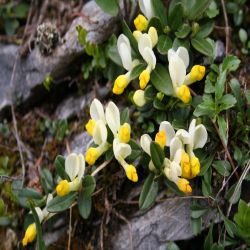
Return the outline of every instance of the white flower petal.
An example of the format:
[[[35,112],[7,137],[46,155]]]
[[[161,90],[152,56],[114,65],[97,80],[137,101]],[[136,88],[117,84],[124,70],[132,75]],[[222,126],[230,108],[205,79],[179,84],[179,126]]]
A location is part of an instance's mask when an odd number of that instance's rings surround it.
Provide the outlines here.
[[[183,144],[190,144],[192,143],[192,139],[190,135],[187,131],[183,129],[179,129],[176,133],[176,136],[181,140]]]
[[[78,176],[79,180],[81,180],[84,174],[85,170],[85,160],[83,155],[82,154],[78,154],[79,162],[79,169]]]
[[[139,0],[139,5],[140,9],[145,16],[149,19],[150,19],[154,16],[154,12],[153,7],[151,1],[152,0]]]
[[[170,168],[170,173],[171,181],[176,182],[178,180],[178,176],[180,176],[182,172],[180,165],[173,161],[172,163],[171,161]]]
[[[93,139],[95,143],[95,144],[100,145],[105,142],[107,141],[107,130],[106,126],[102,120],[98,120],[96,124],[93,131]]]
[[[176,52],[177,55],[182,59],[184,63],[186,68],[188,67],[189,63],[189,55],[188,50],[184,47],[179,47]]]
[[[174,155],[173,161],[179,164],[181,160],[182,154],[182,149],[178,149]]]
[[[77,175],[79,171],[79,160],[77,154],[73,153],[69,154],[66,158],[65,163],[65,170],[69,177],[71,181],[73,181]]]
[[[123,66],[128,71],[132,69],[132,63],[131,48],[129,40],[125,35],[121,34],[118,38],[117,42],[117,46],[119,54],[121,58]]]
[[[142,148],[149,156],[151,155],[150,152],[150,145],[152,141],[151,137],[147,134],[145,134],[141,136],[140,140],[140,144]]]
[[[106,108],[106,114],[105,112],[106,117],[106,121],[113,134],[116,136],[120,127],[120,113],[118,108],[113,102],[109,102],[108,106]]]
[[[159,131],[163,131],[162,130],[165,132],[166,136],[166,146],[170,146],[170,143],[173,138],[174,138],[175,134],[175,132],[172,126],[169,122],[165,121],[161,122],[159,129]]]
[[[170,145],[170,160],[173,161],[176,154],[179,149],[182,149],[183,145],[179,138],[177,137],[175,137],[171,140]]]
[[[170,59],[169,64],[169,71],[171,79],[174,85],[180,86],[183,84],[186,74],[186,68],[184,63],[180,57],[176,55],[175,55]]]
[[[200,124],[201,125],[196,126],[194,134],[194,143],[193,147],[194,149],[199,148],[201,148],[206,144],[207,140],[207,131],[204,125]]]
[[[50,192],[47,197],[46,205],[48,205],[48,204],[53,198],[53,196]]]
[[[138,42],[138,48],[141,55],[143,56],[144,52],[144,49],[147,48],[147,47],[152,49],[152,42],[150,36],[146,33],[145,33],[141,35]]]
[[[103,106],[99,100],[95,98],[92,102],[90,106],[90,115],[92,119],[96,120],[100,120],[100,119],[104,121],[105,123],[105,116]]]
[[[113,144],[113,151],[116,159],[119,161],[122,159],[124,159],[131,154],[132,151],[130,145],[125,143],[120,143],[118,139],[114,139]]]
[[[35,207],[36,212],[38,216],[40,223],[41,223],[44,218],[44,214],[40,207]]]
[[[143,58],[146,62],[150,68],[150,71],[154,69],[156,65],[156,58],[154,53],[152,49],[148,47],[146,47],[143,52],[142,56]]]
[[[176,53],[174,49],[169,49],[168,52],[168,62],[169,60],[169,63],[172,58],[173,57],[177,54]]]

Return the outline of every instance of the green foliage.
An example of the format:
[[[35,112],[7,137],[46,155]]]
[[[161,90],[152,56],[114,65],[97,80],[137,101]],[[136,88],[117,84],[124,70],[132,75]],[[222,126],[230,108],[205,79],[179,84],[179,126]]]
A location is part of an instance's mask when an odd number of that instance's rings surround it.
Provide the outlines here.
[[[117,0],[96,0],[96,2],[103,11],[113,16],[117,15],[119,9],[118,2]]]
[[[140,209],[144,210],[150,207],[154,202],[157,196],[158,190],[158,183],[155,179],[155,175],[152,173],[151,172],[145,181],[141,192],[140,194],[139,203],[139,205]]]

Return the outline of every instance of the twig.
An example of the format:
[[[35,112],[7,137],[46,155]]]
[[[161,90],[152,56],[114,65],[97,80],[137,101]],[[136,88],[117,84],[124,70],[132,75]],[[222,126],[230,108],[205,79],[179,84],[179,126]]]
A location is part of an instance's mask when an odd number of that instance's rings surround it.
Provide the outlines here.
[[[230,42],[229,35],[230,35],[229,32],[229,27],[227,14],[224,0],[221,0],[221,3],[223,11],[224,18],[225,24],[225,28],[226,42],[226,46],[225,50],[226,54],[227,55],[229,51],[229,40]]]
[[[111,161],[111,160],[107,161],[106,161],[99,166],[94,172],[92,172],[91,176],[95,176],[98,172],[105,168]]]
[[[68,243],[67,250],[70,250],[71,248],[71,236],[72,226],[71,228],[72,220],[72,207],[70,207],[70,211],[68,212],[70,212],[69,225],[69,230]]]

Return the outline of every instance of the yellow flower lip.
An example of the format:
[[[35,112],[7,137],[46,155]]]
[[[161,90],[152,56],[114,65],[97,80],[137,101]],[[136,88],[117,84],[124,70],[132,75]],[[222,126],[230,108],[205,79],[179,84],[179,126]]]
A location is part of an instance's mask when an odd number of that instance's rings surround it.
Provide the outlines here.
[[[95,128],[96,122],[94,119],[90,119],[86,125],[85,126],[86,129],[88,133],[92,136],[93,136],[94,126]]]
[[[57,186],[56,189],[57,195],[62,197],[66,195],[70,192],[70,186],[68,181],[66,180],[61,180]]]
[[[194,65],[191,70],[191,73],[190,71],[192,81],[198,81],[202,80],[205,74],[205,70],[206,70],[205,66],[199,65]]]
[[[139,84],[141,89],[145,89],[147,85],[150,80],[150,74],[149,70],[145,69],[146,70],[143,70],[139,77],[139,82],[140,80]]]
[[[87,150],[86,155],[86,162],[90,165],[94,165],[99,156],[98,151],[96,148],[91,147]]]
[[[119,95],[123,93],[129,82],[127,77],[124,75],[119,75],[116,79],[114,83],[114,85],[112,91],[114,94]]]
[[[24,247],[28,245],[26,244],[33,242],[35,238],[37,233],[36,231],[36,227],[35,223],[31,223],[33,224],[30,224],[26,230],[25,235],[22,241],[22,244]]]
[[[166,139],[167,141],[166,134],[163,130],[162,130],[158,132],[155,137],[155,142],[156,142],[162,147],[160,148],[164,148],[164,147],[166,144]]]
[[[183,102],[184,103],[186,104],[190,102],[191,98],[190,90],[189,89],[186,85],[183,85],[179,87],[177,95]]]
[[[190,193],[192,192],[192,188],[189,184],[189,181],[183,178],[179,178],[177,184],[178,188],[183,192],[186,193]]]
[[[140,14],[134,19],[134,23],[136,30],[141,31],[142,31],[146,30],[148,26],[148,22],[147,18],[144,18],[146,17]]]
[[[138,177],[136,169],[133,165],[128,165],[126,168],[126,174],[128,179],[134,182],[137,182],[138,181]]]
[[[130,126],[128,123],[124,123],[119,129],[118,133],[118,137],[120,141],[124,143],[128,143],[130,140],[131,127]]]
[[[190,161],[191,167],[192,178],[196,177],[200,172],[200,163],[199,159],[195,156],[193,156]]]

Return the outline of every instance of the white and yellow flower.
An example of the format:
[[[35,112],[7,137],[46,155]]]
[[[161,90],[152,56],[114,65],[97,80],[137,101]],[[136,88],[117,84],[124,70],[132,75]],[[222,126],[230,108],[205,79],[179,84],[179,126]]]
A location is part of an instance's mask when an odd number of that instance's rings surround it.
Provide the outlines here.
[[[119,95],[123,93],[125,89],[128,85],[130,83],[131,79],[130,74],[131,76],[131,72],[135,66],[139,63],[138,60],[132,60],[132,55],[130,42],[128,38],[123,34],[122,34],[118,37],[117,44],[118,52],[122,61],[123,66],[127,71],[127,73],[125,74],[119,75],[116,79],[114,83],[113,90],[112,90],[114,94]]]
[[[146,30],[148,26],[148,22],[154,15],[154,11],[153,7],[152,2],[151,0],[139,0],[139,5],[140,9],[144,15],[140,14],[134,19],[134,23],[136,30],[141,31],[142,31]]]
[[[185,103],[186,103],[190,102],[191,98],[190,88],[187,86],[197,81],[199,81],[204,77],[205,73],[205,67],[200,65],[197,65],[193,66],[190,73],[186,75],[186,70],[189,64],[189,55],[187,49],[183,47],[179,47],[175,52],[172,48],[168,51],[169,71],[174,91],[174,95]]]
[[[138,177],[137,174],[136,169],[133,165],[129,164],[125,161],[125,158],[130,155],[132,151],[130,145],[127,143],[130,141],[131,129],[130,124],[127,123],[121,124],[120,119],[120,113],[118,108],[113,102],[109,102],[109,104],[107,105],[105,114],[107,123],[112,132],[114,136],[113,145],[113,149],[114,155],[117,161],[121,164],[124,169],[129,180],[136,182],[138,181]]]
[[[22,244],[24,247],[31,243],[35,240],[37,233],[36,227],[35,223],[31,223],[26,229],[25,234],[22,240]],[[36,212],[38,216],[40,223],[45,220],[50,218],[50,217],[54,215],[54,214],[48,212],[47,210],[47,206],[50,200],[54,199],[53,198],[52,194],[48,194],[46,205],[46,206],[43,210],[39,207],[35,207]]]
[[[145,105],[146,103],[145,95],[145,91],[140,89],[141,90],[136,90],[133,96],[133,100],[135,104],[139,107],[141,107]]]
[[[155,55],[153,51],[153,47],[157,44],[158,40],[158,35],[156,30],[154,27],[150,27],[148,33],[143,34],[139,32],[134,32],[134,35],[138,42],[138,48],[141,55],[144,60],[147,64],[147,66],[145,70],[143,70],[139,77],[139,84],[141,89],[145,89],[145,88],[150,80],[150,77],[151,71],[155,69],[156,63],[156,59]]]
[[[81,154],[71,153],[66,157],[65,162],[65,171],[69,177],[70,181],[66,180],[61,180],[56,187],[56,192],[58,196],[64,196],[68,194],[69,192],[74,191],[78,191],[80,187],[82,177],[83,177],[85,169],[85,160],[83,155]]]
[[[182,142],[184,146],[185,144],[185,151],[182,152],[181,166],[182,168],[182,175],[184,178],[191,179],[197,176],[200,172],[200,163],[199,159],[195,156],[193,150],[199,148],[203,148],[206,143],[207,139],[207,131],[204,125],[200,124],[196,126],[196,120],[194,119],[190,122],[189,130],[187,131],[183,129],[179,129],[176,133],[176,135]]]
[[[86,129],[88,133],[92,136],[93,136],[94,129],[97,121],[102,120],[105,124],[106,122],[105,117],[104,110],[103,106],[99,100],[95,98],[92,102],[90,106],[90,116],[91,118],[85,126]]]
[[[170,155],[169,159],[165,158],[163,163],[165,176],[171,181],[175,183],[182,192],[188,193],[192,192],[192,189],[188,181],[180,177],[182,174],[182,170],[180,164],[181,160],[182,148],[182,144],[179,138],[175,137],[174,137],[170,140],[165,140],[165,145],[168,145],[170,148]],[[141,136],[140,143],[143,150],[151,157],[150,150],[150,145],[152,141],[151,137],[147,134],[143,134],[145,135]],[[156,169],[152,161],[152,159],[149,163],[149,169],[155,173]],[[163,125],[162,127],[160,131],[163,131]],[[172,135],[171,131],[169,135]]]

